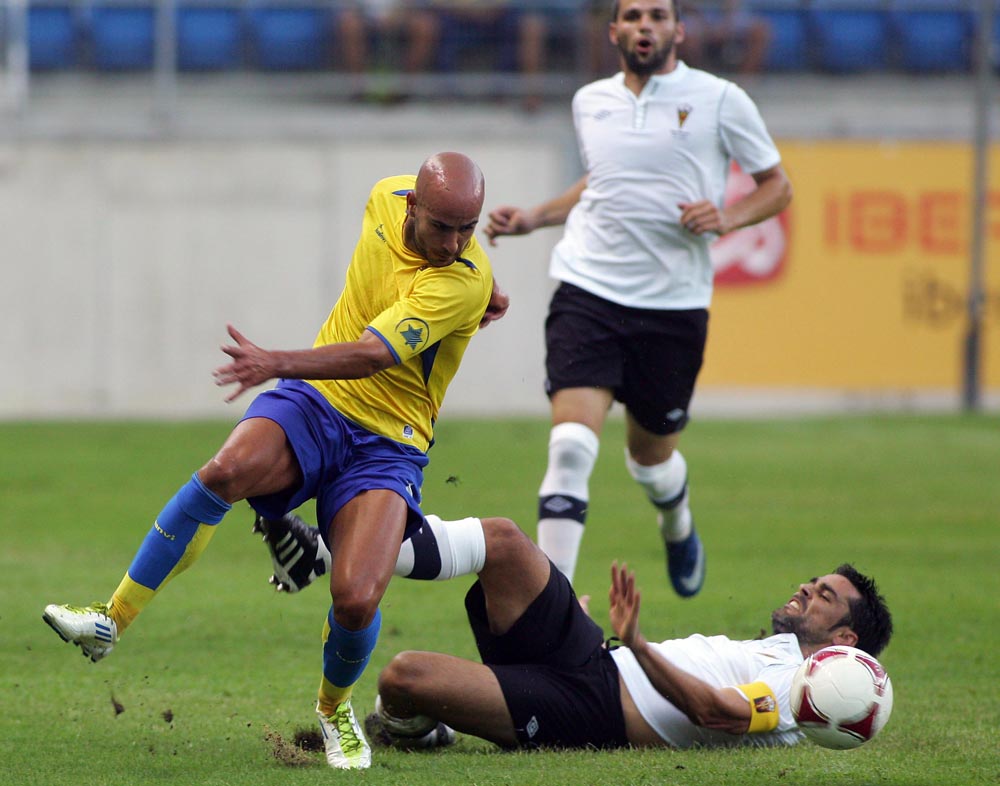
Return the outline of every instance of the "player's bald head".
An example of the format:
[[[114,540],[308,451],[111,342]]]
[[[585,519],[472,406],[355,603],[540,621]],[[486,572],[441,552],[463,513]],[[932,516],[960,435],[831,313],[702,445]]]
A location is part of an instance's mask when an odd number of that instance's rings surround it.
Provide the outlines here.
[[[415,195],[417,200],[437,210],[477,215],[481,212],[485,197],[485,181],[481,170],[472,159],[463,154],[455,152],[442,152],[430,157],[423,163],[418,172],[415,185]]]

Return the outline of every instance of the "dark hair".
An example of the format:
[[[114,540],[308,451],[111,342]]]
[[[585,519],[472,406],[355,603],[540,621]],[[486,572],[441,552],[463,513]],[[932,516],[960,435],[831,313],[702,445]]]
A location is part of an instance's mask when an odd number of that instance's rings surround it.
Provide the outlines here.
[[[857,647],[875,657],[885,648],[891,637],[893,630],[892,619],[884,598],[879,592],[875,581],[857,571],[851,564],[846,563],[841,565],[835,570],[835,574],[843,576],[857,589],[862,597],[848,600],[849,612],[847,616],[840,624],[849,626],[858,636]]]
[[[615,22],[617,19],[620,4],[620,0],[613,0],[611,7],[611,22]],[[670,0],[675,14],[675,19],[679,21],[680,19],[681,11],[680,0]]]

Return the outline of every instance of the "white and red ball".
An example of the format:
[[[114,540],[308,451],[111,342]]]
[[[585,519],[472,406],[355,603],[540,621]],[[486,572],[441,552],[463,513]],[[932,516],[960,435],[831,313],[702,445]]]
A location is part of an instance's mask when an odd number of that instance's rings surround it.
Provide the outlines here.
[[[807,737],[823,747],[834,749],[856,748],[875,737],[888,721],[893,705],[893,690],[888,675],[877,659],[861,650],[847,646],[838,645],[825,648],[807,657],[793,677],[791,691],[791,709],[797,724]]]

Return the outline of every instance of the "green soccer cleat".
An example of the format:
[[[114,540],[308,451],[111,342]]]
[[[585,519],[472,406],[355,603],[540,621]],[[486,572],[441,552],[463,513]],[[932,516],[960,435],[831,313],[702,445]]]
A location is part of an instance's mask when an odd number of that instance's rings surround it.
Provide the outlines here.
[[[45,607],[42,618],[64,641],[79,646],[83,654],[95,663],[110,654],[118,640],[118,632],[116,623],[108,614],[108,605],[101,603],[94,603],[85,607],[51,604]]]
[[[321,712],[317,705],[317,712],[323,736],[327,761],[330,766],[339,769],[368,769],[371,765],[371,749],[357,721],[349,699],[338,705],[333,715],[328,717]]]

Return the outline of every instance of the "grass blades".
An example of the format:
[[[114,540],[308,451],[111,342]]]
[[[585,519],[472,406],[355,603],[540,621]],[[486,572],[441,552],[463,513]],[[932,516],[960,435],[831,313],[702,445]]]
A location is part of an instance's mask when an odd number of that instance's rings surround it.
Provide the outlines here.
[[[468,736],[447,751],[425,754],[376,750],[373,769],[364,774],[333,772],[318,753],[286,755],[297,731],[311,731],[320,663],[319,636],[329,597],[322,586],[286,598],[266,584],[270,566],[245,503],[234,507],[198,564],[166,588],[125,635],[111,657],[94,665],[56,637],[39,619],[45,603],[105,601],[119,581],[153,518],[174,491],[214,452],[232,426],[227,423],[0,423],[0,573],[3,577],[0,648],[0,782],[25,786],[63,784],[204,784],[292,786],[322,782],[381,784],[706,785],[996,784],[1000,776],[996,729],[1000,728],[1000,613],[1000,419],[988,416],[863,416],[759,421],[708,420],[691,423],[681,444],[689,463],[693,510],[709,556],[706,588],[694,599],[680,600],[669,590],[651,508],[624,470],[622,422],[609,421],[591,485],[591,506],[576,583],[579,592],[593,595],[592,614],[606,627],[609,561],[623,558],[639,573],[646,635],[662,639],[697,632],[755,637],[798,583],[848,560],[876,577],[893,610],[897,633],[881,659],[894,681],[894,714],[879,739],[856,751],[830,752],[806,743],[789,750],[504,753]],[[548,426],[543,420],[451,421],[444,417],[424,485],[424,510],[444,516],[508,515],[533,536],[537,490],[544,468]],[[475,656],[461,606],[468,580],[428,584],[395,580],[385,598],[381,641],[355,695],[360,714],[372,707],[377,670],[400,649],[434,649]]]

